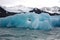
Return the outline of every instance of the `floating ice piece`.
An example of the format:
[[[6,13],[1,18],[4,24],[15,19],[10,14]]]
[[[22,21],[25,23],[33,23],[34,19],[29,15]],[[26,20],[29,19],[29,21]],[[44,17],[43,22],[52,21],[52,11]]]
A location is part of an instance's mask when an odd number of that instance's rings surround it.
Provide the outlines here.
[[[50,14],[44,13],[39,14],[33,13],[24,13],[26,14],[22,13],[21,14],[17,14],[12,16],[9,16],[4,18],[0,18],[0,27],[18,27],[22,28],[20,27],[27,28],[38,29],[45,30],[49,30],[53,28],[55,26],[60,26],[60,22],[59,24],[60,20],[60,18],[55,16],[54,17],[49,15]]]

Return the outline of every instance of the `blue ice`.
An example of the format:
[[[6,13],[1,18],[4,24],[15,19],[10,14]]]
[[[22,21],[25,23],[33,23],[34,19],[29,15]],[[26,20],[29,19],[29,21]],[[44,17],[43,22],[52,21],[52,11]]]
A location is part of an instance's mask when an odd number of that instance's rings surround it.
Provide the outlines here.
[[[51,16],[50,20],[51,18],[51,22],[52,26],[56,27],[60,27],[60,15],[58,16]]]
[[[60,17],[59,19],[60,16],[51,16],[47,13],[35,14],[37,13],[24,13],[26,14],[22,13],[21,14],[17,14],[12,16],[9,16],[4,18],[0,18],[0,27],[19,27],[20,29],[20,27],[24,28],[37,29],[44,30],[48,30],[52,29],[56,26],[60,26]]]

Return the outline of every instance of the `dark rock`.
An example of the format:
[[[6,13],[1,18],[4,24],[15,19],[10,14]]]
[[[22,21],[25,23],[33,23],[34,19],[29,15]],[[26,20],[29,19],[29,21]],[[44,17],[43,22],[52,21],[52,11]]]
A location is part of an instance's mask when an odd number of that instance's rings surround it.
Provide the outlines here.
[[[32,10],[28,12],[34,12],[38,14],[42,13],[42,10],[38,9],[39,8],[35,8]]]
[[[44,13],[48,13],[50,16],[59,15],[60,15],[60,14],[56,13],[51,13],[41,10],[37,8],[33,8],[35,9],[28,11],[30,12],[34,12],[38,14]]]
[[[0,8],[0,18],[3,17],[5,17],[17,14],[18,13],[10,12],[9,12],[5,10],[1,7]]]

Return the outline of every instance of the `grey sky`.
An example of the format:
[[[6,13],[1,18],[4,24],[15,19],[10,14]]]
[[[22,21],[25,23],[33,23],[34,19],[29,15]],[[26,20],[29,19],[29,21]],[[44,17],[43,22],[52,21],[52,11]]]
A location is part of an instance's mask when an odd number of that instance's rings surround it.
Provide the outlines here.
[[[43,6],[49,7],[56,6],[60,6],[59,0],[0,0],[0,5],[7,6],[8,7],[12,6],[21,5],[32,7],[45,7]]]

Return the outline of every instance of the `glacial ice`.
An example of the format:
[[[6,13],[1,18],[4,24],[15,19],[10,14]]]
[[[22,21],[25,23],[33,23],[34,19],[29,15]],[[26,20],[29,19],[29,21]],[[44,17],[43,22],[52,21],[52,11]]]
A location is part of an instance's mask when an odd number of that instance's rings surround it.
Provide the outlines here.
[[[17,14],[12,16],[9,16],[4,18],[0,18],[0,27],[20,27],[25,28],[36,29],[45,30],[49,30],[55,27],[56,26],[58,26],[59,28],[60,24],[60,17],[59,19],[60,16],[51,16],[47,13],[35,14],[37,13],[24,13],[26,14],[22,13],[21,14]]]
[[[56,27],[60,27],[60,16],[51,16],[50,20],[51,18],[51,22],[52,26]]]

